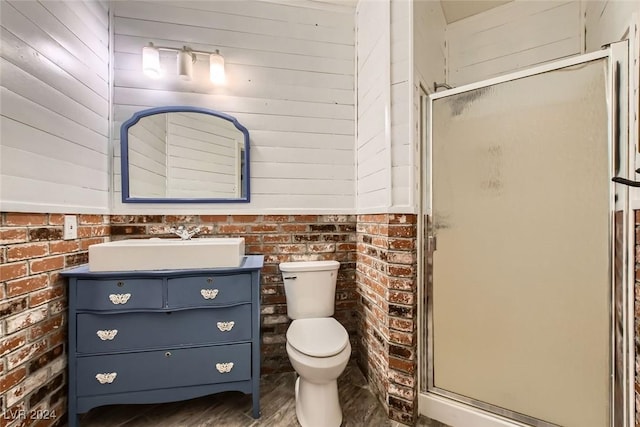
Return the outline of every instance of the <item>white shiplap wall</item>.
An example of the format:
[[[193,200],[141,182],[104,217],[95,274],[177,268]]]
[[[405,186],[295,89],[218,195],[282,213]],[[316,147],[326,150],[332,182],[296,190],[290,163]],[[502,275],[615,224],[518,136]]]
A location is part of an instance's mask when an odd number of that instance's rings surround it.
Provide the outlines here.
[[[219,110],[234,116],[249,130],[251,137],[251,204],[167,205],[121,204],[119,152],[118,141],[114,141],[114,213],[185,212],[353,212],[355,204],[354,161],[354,11],[352,3],[290,2],[243,1],[207,1],[115,2],[114,121],[115,130],[137,110],[160,105],[190,105]],[[185,45],[197,51],[220,50],[226,61],[227,84],[218,88],[208,82],[206,61],[198,61],[194,67],[194,80],[189,83],[175,79],[175,57],[168,53],[161,58],[167,75],[161,80],[151,80],[141,73],[141,48],[151,41],[157,45],[179,48]]]
[[[419,1],[413,3],[413,38],[413,60],[415,85],[421,84],[428,90],[433,91],[433,82],[443,83],[445,79],[445,35],[446,21],[439,2]]]
[[[516,0],[504,5],[448,25],[446,31],[448,53],[447,68],[447,80],[450,85],[457,86],[486,79],[561,58],[581,53],[583,49],[584,34],[581,1],[538,1]]]
[[[586,51],[589,52],[598,50],[604,45],[621,40],[626,37],[625,33],[632,22],[633,14],[637,16],[640,12],[640,2],[636,0],[632,1],[622,0],[608,1],[584,1],[583,7],[585,16]]]
[[[415,188],[413,184],[414,164],[413,148],[414,144],[411,124],[413,120],[412,101],[412,86],[411,82],[412,72],[412,3],[404,0],[391,0],[391,26],[390,30],[391,40],[391,148],[391,184],[392,198],[390,212],[414,212]]]
[[[420,140],[416,130],[419,116],[416,105],[419,85],[424,79],[444,81],[444,46],[445,24],[439,2],[410,2],[402,0],[376,1],[359,1],[356,19],[357,37],[356,43],[358,76],[357,85],[358,101],[357,166],[357,208],[359,213],[372,212],[418,212],[419,193],[416,183],[419,176],[420,160],[418,146]],[[416,65],[417,56],[421,61]]]
[[[7,211],[50,212],[105,213],[109,210],[108,131],[109,103],[109,57],[108,8],[106,2],[90,1],[1,1],[0,8],[1,40],[0,45],[1,102],[0,145],[0,210]]]
[[[359,1],[356,14],[357,114],[356,162],[357,190],[357,213],[374,212],[386,212],[392,204],[391,181],[391,97],[390,0],[380,1]]]

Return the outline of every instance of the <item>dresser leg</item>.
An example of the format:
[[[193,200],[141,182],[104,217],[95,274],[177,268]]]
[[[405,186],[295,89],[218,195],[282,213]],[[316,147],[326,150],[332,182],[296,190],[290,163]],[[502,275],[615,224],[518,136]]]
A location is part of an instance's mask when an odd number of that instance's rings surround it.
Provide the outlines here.
[[[260,404],[259,393],[253,393],[252,396],[252,405],[253,412],[252,414],[254,419],[256,419],[260,418]]]
[[[68,422],[67,427],[77,427],[80,425],[79,420],[79,415],[75,413],[71,412],[69,412],[68,415]]]
[[[74,386],[71,385],[75,383],[75,369],[70,366],[69,373],[68,397],[67,406],[67,418],[68,420],[67,427],[75,427],[79,426],[79,415],[77,411],[77,403],[75,393]]]

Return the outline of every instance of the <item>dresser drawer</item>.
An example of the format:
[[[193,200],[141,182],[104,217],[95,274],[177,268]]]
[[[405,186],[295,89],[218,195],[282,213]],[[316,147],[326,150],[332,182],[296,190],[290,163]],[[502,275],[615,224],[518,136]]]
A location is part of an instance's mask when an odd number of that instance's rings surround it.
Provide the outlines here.
[[[104,314],[82,313],[77,315],[77,353],[98,353],[127,350],[162,348],[170,346],[210,344],[251,340],[251,304],[229,307],[193,309],[163,313],[130,313]]]
[[[168,303],[169,307],[187,307],[228,304],[247,302],[251,301],[251,274],[235,274],[233,275],[215,275],[197,276],[168,279]]]
[[[77,310],[109,310],[118,309],[125,310],[147,308],[162,308],[163,303],[162,284],[162,279],[97,279],[93,280],[77,280]]]
[[[251,344],[242,344],[144,352],[103,356],[81,357],[77,359],[77,396],[99,395],[111,393],[169,388],[247,380],[251,378]]]

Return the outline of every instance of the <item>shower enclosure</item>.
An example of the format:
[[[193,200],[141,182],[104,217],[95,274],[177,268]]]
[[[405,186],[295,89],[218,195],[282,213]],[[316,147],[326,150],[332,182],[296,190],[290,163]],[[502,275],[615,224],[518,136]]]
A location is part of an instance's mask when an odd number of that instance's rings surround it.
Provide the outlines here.
[[[420,407],[422,413],[457,426],[523,425],[581,427],[624,426],[629,409],[631,365],[629,329],[630,309],[628,250],[631,240],[626,186],[612,182],[613,177],[627,177],[627,42],[613,45],[609,49],[508,76],[431,95],[428,106],[430,135],[426,159],[426,250],[423,335]]]

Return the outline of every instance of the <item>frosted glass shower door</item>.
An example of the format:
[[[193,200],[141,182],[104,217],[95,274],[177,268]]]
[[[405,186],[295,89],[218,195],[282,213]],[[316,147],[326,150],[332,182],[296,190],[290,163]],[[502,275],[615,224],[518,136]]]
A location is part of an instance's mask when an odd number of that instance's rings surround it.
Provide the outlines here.
[[[611,327],[611,176],[612,162],[609,149],[607,57],[588,62],[432,100],[432,193],[433,225],[438,249],[433,253],[432,312],[432,390],[479,403],[498,412],[504,409],[533,424],[575,427],[601,427],[610,425]]]

